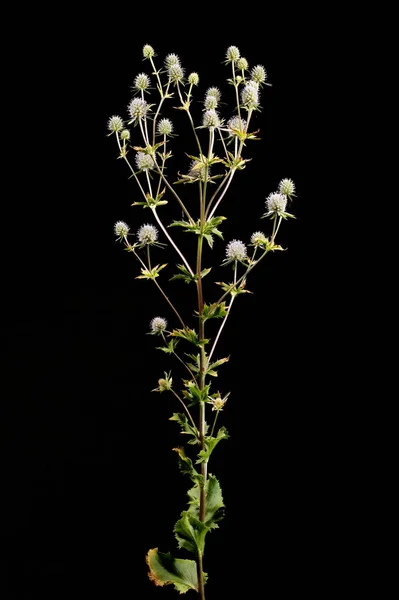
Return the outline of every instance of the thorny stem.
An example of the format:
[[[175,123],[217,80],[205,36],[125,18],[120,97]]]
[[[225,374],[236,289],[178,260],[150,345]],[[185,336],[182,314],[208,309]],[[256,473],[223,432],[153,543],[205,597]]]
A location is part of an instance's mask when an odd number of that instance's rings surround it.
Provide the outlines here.
[[[189,410],[183,401],[179,396],[173,389],[174,388],[170,388],[170,390],[176,397],[182,405],[184,408],[190,419],[192,423],[194,428],[196,427],[195,423],[193,419]]]
[[[189,264],[182,253],[177,246],[173,241],[168,232],[161,221],[156,211],[156,207],[151,207],[153,213],[159,225],[171,244],[179,255],[183,261],[186,267],[192,276],[193,276],[193,272]]]

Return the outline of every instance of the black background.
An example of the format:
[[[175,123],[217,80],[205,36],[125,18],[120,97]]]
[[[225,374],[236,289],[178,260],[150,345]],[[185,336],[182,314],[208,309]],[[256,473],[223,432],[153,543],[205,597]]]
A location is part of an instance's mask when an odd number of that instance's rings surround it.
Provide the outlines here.
[[[125,115],[135,74],[150,69],[141,59],[142,44],[151,43],[161,61],[168,52],[178,53],[186,70],[199,72],[198,102],[210,85],[218,85],[228,106],[233,107],[232,89],[225,81],[230,74],[223,62],[227,46],[236,44],[251,65],[263,64],[273,85],[262,92],[262,112],[255,116],[253,126],[260,129],[261,141],[248,144],[249,166],[235,178],[220,212],[229,218],[223,226],[226,241],[235,238],[247,241],[254,230],[270,231],[270,222],[260,220],[266,196],[275,189],[283,176],[295,180],[298,197],[291,208],[298,219],[283,223],[278,240],[287,251],[270,255],[249,278],[248,287],[254,294],[239,297],[223,334],[217,355],[232,354],[212,389],[232,392],[222,419],[232,437],[216,449],[210,469],[221,481],[227,510],[220,529],[209,535],[204,567],[209,573],[208,598],[232,596],[284,598],[301,588],[314,599],[334,587],[335,573],[346,568],[332,550],[336,515],[330,505],[341,502],[334,487],[334,404],[321,383],[325,346],[320,343],[326,326],[322,308],[329,292],[319,286],[322,268],[312,245],[322,224],[316,218],[320,192],[315,185],[315,164],[322,149],[318,143],[319,62],[314,52],[320,41],[311,26],[297,28],[296,15],[247,19],[245,6],[240,14],[202,15],[175,18],[168,12],[151,14],[110,14],[107,20],[55,20],[66,27],[62,38],[56,26],[46,32],[45,43],[37,37],[32,55],[26,48],[23,77],[33,101],[23,109],[34,114],[33,131],[13,177],[5,274],[9,282],[4,323],[6,335],[3,472],[5,598],[65,598],[77,595],[88,598],[176,598],[173,588],[157,589],[146,577],[145,555],[150,547],[176,551],[172,528],[185,504],[189,482],[179,474],[173,447],[180,443],[177,426],[167,419],[177,407],[171,395],[150,393],[163,371],[172,368],[177,382],[180,372],[170,359],[155,349],[155,338],[146,335],[152,316],[163,315],[176,326],[154,285],[135,279],[139,266],[115,239],[112,225],[121,218],[135,231],[144,222],[151,222],[150,214],[130,205],[140,196],[105,129],[109,115]],[[186,152],[196,152],[185,114],[173,110],[171,101],[163,114],[173,119],[178,136],[172,143],[176,153],[170,171],[187,170]],[[186,316],[194,310],[195,292],[181,282],[167,283],[175,257],[170,250],[155,250],[156,260],[170,263],[162,281]],[[215,269],[205,282],[206,300],[216,299],[219,290],[210,280],[227,278],[227,269]],[[204,266],[221,264],[225,245],[217,239],[214,252],[205,251]],[[165,214],[179,216],[170,197]],[[179,188],[191,204],[192,187]],[[200,116],[201,103],[195,102],[192,111]],[[223,117],[232,113],[223,105]]]

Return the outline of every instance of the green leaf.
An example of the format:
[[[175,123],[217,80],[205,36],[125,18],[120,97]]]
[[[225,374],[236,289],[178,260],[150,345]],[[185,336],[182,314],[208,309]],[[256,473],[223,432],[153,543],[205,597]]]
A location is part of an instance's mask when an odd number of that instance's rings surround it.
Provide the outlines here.
[[[154,279],[158,277],[161,270],[167,266],[167,264],[162,264],[164,265],[157,265],[153,268],[151,270],[144,268],[141,269],[141,271],[142,275],[135,277],[138,279],[147,279],[149,280]]]
[[[218,527],[217,523],[223,518],[224,514],[223,512],[224,506],[220,485],[216,477],[210,474],[205,485],[206,500],[205,525],[210,529],[216,528]],[[188,493],[190,506],[188,511],[191,513],[199,520],[200,496],[200,487],[197,483]]]
[[[206,533],[209,531],[209,528],[189,511],[183,511],[181,514],[181,519],[176,522],[174,529],[175,536],[178,542],[179,548],[183,548],[195,554],[199,552],[203,554],[204,550]]]
[[[167,346],[159,347],[156,348],[168,354],[173,354],[177,345],[179,341],[180,340],[175,339],[171,339]]]
[[[210,234],[208,234],[204,233],[203,235],[206,240],[207,240],[208,244],[211,249],[213,248],[213,236]]]
[[[212,452],[216,446],[220,441],[229,437],[226,429],[224,426],[220,428],[216,437],[205,437],[205,450],[201,450],[198,455],[199,457],[195,464],[197,464],[208,461]]]
[[[203,346],[208,343],[209,343],[209,339],[205,339],[201,340],[198,339],[198,335],[195,330],[186,327],[185,329],[175,329],[168,335],[184,339],[196,346]]]
[[[193,282],[197,281],[198,278],[196,274],[192,275],[190,273],[187,268],[183,265],[178,264],[177,267],[181,272],[181,273],[175,275],[169,280],[173,280],[182,279],[187,283]]]
[[[204,478],[201,474],[197,472],[193,465],[192,461],[185,453],[184,448],[180,447],[172,449],[177,452],[179,457],[179,466],[181,473],[189,475],[193,482],[197,483],[201,486],[203,486]]]
[[[191,589],[198,591],[198,583],[196,562],[192,560],[178,559],[174,558],[170,553],[160,553],[157,548],[153,548],[147,553],[146,561],[149,568],[149,578],[158,586],[162,586],[170,584],[174,585],[177,591],[184,593]]]
[[[214,303],[210,305],[204,304],[203,310],[201,318],[205,321],[212,318],[222,318],[227,315],[226,302],[222,302],[220,303]],[[199,314],[196,310],[197,316]]]
[[[216,369],[223,364],[227,362],[228,362],[230,357],[227,357],[220,359],[209,365],[206,372],[207,375],[216,376],[218,375],[216,371],[213,369]]]
[[[189,422],[186,415],[183,413],[174,413],[172,417],[168,420],[176,421],[180,425],[182,434],[193,436],[194,440],[188,442],[193,444],[200,443],[200,439],[199,432],[197,428],[192,426]]]
[[[186,400],[191,401],[191,405],[196,404],[202,402],[206,402],[208,398],[209,391],[211,384],[204,385],[204,389],[200,390],[197,384],[190,380],[187,383],[187,390],[183,390],[183,395]]]
[[[212,268],[205,268],[207,269],[203,269],[200,274],[201,276],[201,278],[203,278],[208,274],[211,272]]]

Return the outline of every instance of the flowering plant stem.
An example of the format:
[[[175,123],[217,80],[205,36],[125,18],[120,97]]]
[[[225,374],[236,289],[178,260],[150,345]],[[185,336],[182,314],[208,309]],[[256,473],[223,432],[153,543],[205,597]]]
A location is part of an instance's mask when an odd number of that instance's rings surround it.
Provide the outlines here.
[[[247,277],[267,254],[282,249],[275,241],[282,221],[293,217],[285,208],[295,194],[295,184],[287,178],[281,181],[277,192],[270,194],[266,200],[266,217],[273,220],[271,238],[259,231],[252,234],[250,244],[253,248],[252,256],[248,255],[247,247],[241,240],[232,240],[227,245],[223,266],[230,265],[233,269],[233,282],[216,282],[224,291],[216,302],[206,303],[204,295],[203,279],[213,267],[203,268],[204,241],[212,251],[215,238],[224,238],[219,228],[226,217],[215,215],[226,196],[236,173],[245,169],[248,160],[241,155],[248,142],[257,138],[248,130],[252,115],[260,109],[259,95],[262,85],[266,85],[266,72],[260,64],[253,68],[248,79],[248,64],[234,45],[227,49],[226,63],[231,63],[232,79],[227,80],[234,88],[236,114],[225,124],[217,111],[221,95],[219,88],[209,88],[205,96],[202,125],[196,126],[190,107],[194,89],[199,83],[198,73],[191,73],[188,78],[188,92],[184,91],[184,73],[177,55],[169,53],[164,62],[165,70],[156,68],[153,48],[145,44],[142,55],[150,62],[160,98],[154,112],[152,129],[147,121],[154,105],[146,103],[145,94],[150,92],[150,78],[144,73],[137,75],[134,86],[137,93],[129,105],[130,124],[137,126],[138,138],[133,146],[128,144],[131,135],[120,116],[110,117],[108,124],[110,135],[115,134],[119,150],[119,158],[123,158],[140,190],[140,201],[132,203],[147,208],[169,244],[158,241],[158,229],[152,224],[143,224],[137,232],[137,242],[129,241],[129,227],[123,220],[115,223],[114,232],[139,262],[141,273],[137,278],[152,280],[167,303],[180,327],[167,330],[167,321],[162,317],[153,317],[149,334],[159,336],[164,345],[156,348],[174,357],[188,379],[182,379],[183,388],[180,393],[175,389],[171,371],[158,380],[157,393],[169,391],[183,409],[183,413],[174,413],[170,420],[177,422],[190,445],[197,448],[195,464],[182,447],[175,448],[181,471],[189,476],[194,485],[188,492],[189,508],[183,512],[174,529],[179,548],[191,553],[196,560],[180,559],[152,548],[147,555],[150,579],[158,586],[173,584],[181,594],[194,589],[201,600],[205,600],[206,575],[202,569],[206,535],[215,528],[223,517],[224,505],[220,484],[214,475],[208,472],[208,464],[212,453],[220,441],[229,437],[225,427],[220,425],[219,414],[223,409],[230,394],[210,393],[211,378],[217,376],[219,367],[228,361],[229,357],[214,359],[214,354],[237,296],[249,292],[246,288]],[[158,280],[167,264],[153,264],[150,247],[161,248],[169,245],[182,262],[176,266],[179,272],[170,279],[182,279],[186,285],[196,285],[198,326],[190,328]],[[187,155],[193,160],[187,174],[179,174],[180,179],[172,183],[167,175],[166,162],[172,155],[170,148],[173,129],[171,119],[159,117],[173,96],[181,105],[173,108],[186,112],[199,156]],[[196,235],[196,259],[193,267],[167,229],[172,226],[182,228],[184,232]],[[175,184],[195,184],[191,189],[198,189],[199,205],[197,219],[193,218],[181,195],[176,192]],[[163,195],[177,201],[182,211],[182,221],[174,221],[166,227],[158,211],[168,202]],[[212,325],[208,325],[205,338],[205,323],[212,319],[221,319],[208,354],[206,348],[212,338]],[[180,342],[195,346],[196,354],[181,353],[175,349]],[[216,411],[210,432],[206,418],[210,410]],[[135,159],[137,170],[133,168],[127,154],[133,150],[137,152]],[[199,129],[208,130],[202,146]],[[210,191],[218,177],[221,181],[212,195]],[[246,110],[247,120],[241,118]],[[217,155],[219,147],[223,159]],[[196,420],[193,407],[198,411]],[[162,82],[165,72],[167,80]]]

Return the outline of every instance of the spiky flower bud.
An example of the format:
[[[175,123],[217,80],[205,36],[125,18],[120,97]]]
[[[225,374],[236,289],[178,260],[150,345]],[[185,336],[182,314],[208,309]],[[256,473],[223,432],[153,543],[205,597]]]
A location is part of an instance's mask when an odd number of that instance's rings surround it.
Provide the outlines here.
[[[251,79],[257,83],[260,84],[266,83],[265,82],[267,78],[267,74],[265,68],[261,65],[257,65],[251,69]]]
[[[167,136],[171,134],[173,130],[173,125],[169,118],[164,118],[163,120],[162,118],[158,124],[158,133],[162,135],[167,135]]]
[[[289,197],[290,199],[290,197],[295,195],[295,186],[294,182],[290,179],[282,179],[279,185],[279,192]]]
[[[152,58],[155,54],[153,47],[147,44],[143,46],[143,57],[147,59]]]
[[[107,126],[108,130],[112,132],[117,132],[122,130],[123,128],[123,121],[121,117],[116,115],[110,117],[108,121]]]
[[[153,225],[149,224],[145,224],[140,227],[137,233],[138,240],[142,244],[152,244],[156,242],[158,238],[158,231]]]
[[[216,108],[218,104],[217,98],[214,96],[209,96],[208,94],[205,98],[204,105],[206,110],[212,110]]]
[[[125,129],[121,131],[120,136],[121,139],[126,141],[130,139],[130,131],[127,129]]]
[[[184,75],[184,69],[181,67],[179,63],[175,63],[177,64],[172,64],[168,70],[168,74],[172,82],[176,82],[175,83],[179,82],[183,79]]]
[[[247,126],[247,124],[246,120],[241,118],[237,116],[234,116],[228,120],[228,127],[231,131],[231,135],[237,135],[236,131],[238,130],[241,134],[242,133],[244,132]]]
[[[171,66],[176,65],[180,65],[180,60],[179,56],[173,53],[167,55],[164,62],[166,69],[168,69],[169,70]]]
[[[219,127],[220,125],[220,120],[218,115],[216,111],[212,109],[206,111],[203,116],[203,126],[208,128],[212,128]]]
[[[172,377],[170,376],[170,372],[168,375],[165,371],[165,374],[164,372],[165,378],[160,378],[158,381],[158,385],[159,387],[152,391],[164,392],[172,389]]]
[[[155,317],[151,320],[150,324],[151,332],[154,334],[160,335],[166,328],[167,326],[167,320],[161,317]]]
[[[251,239],[251,244],[255,246],[261,246],[265,245],[268,240],[268,239],[263,232],[257,231],[252,234]]]
[[[284,212],[287,204],[287,195],[275,192],[269,195],[266,200],[266,206],[269,213],[274,212],[276,213],[280,212]]]
[[[241,70],[247,70],[248,68],[248,62],[246,58],[242,57],[240,57],[237,62],[237,68]]]
[[[256,108],[259,104],[259,84],[252,80],[251,79],[244,87],[241,93],[242,103],[247,107],[245,108],[251,109]]]
[[[230,392],[226,394],[227,395],[223,398],[222,399],[220,392],[218,392],[209,397],[210,402],[212,405],[212,411],[221,411],[226,403],[229,395],[230,395]]]
[[[199,76],[196,72],[192,72],[188,77],[188,80],[189,84],[193,85],[198,86],[199,82]]]
[[[128,107],[128,111],[133,121],[138,121],[141,119],[145,118],[148,110],[148,103],[140,98],[133,98]]]
[[[117,237],[118,240],[122,240],[125,236],[126,237],[129,231],[129,227],[126,223],[122,221],[119,221],[115,223],[114,228],[114,232]]]
[[[221,98],[221,93],[218,87],[211,87],[206,91],[206,95],[207,97],[212,96],[216,98],[217,102],[220,102]]]
[[[190,167],[189,174],[192,177],[201,181],[205,181],[206,169],[205,165],[202,163],[198,161],[193,160]],[[212,168],[208,167],[208,172],[207,178],[208,180],[211,176],[211,169]]]
[[[245,245],[242,241],[237,240],[233,240],[227,244],[226,251],[227,259],[237,261],[241,261],[245,259],[247,255],[247,249]]]
[[[237,61],[240,57],[240,52],[237,46],[231,46],[227,49],[226,54],[226,58],[228,62]]]
[[[137,152],[135,159],[137,167],[140,170],[146,170],[154,168],[154,161],[152,157],[148,154],[141,152]]]
[[[134,81],[134,88],[140,91],[144,90],[143,91],[147,90],[150,86],[150,79],[148,75],[144,73],[139,73],[141,74],[137,75]]]

